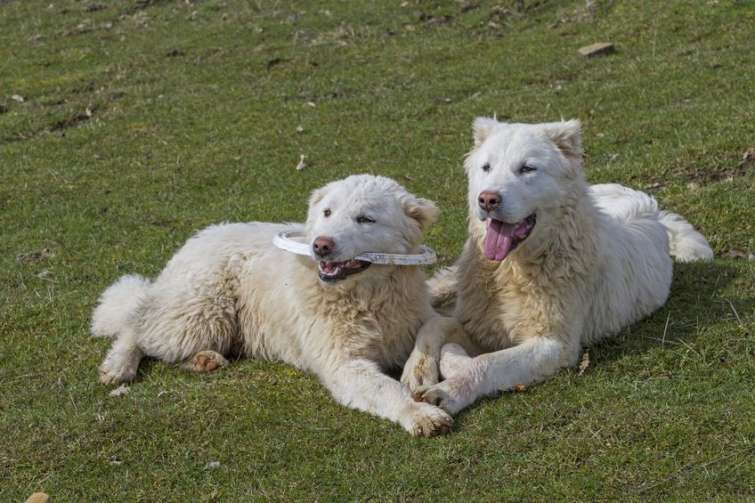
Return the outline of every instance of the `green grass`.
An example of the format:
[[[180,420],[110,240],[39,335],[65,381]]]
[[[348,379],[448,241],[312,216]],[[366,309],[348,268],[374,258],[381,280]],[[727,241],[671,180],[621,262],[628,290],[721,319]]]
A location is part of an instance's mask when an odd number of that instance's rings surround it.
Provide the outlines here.
[[[0,501],[21,501],[35,490],[45,490],[57,501],[194,501],[371,499],[375,500],[646,501],[751,501],[755,490],[755,346],[755,266],[727,255],[755,250],[755,165],[740,163],[745,149],[754,147],[755,2],[741,0],[644,2],[597,0],[589,11],[584,1],[526,0],[521,12],[514,1],[355,1],[10,1],[0,1],[0,439]],[[471,143],[470,123],[479,114],[520,121],[540,121],[574,117],[583,120],[589,180],[615,181],[652,192],[664,206],[683,214],[706,234],[719,257],[713,264],[677,266],[670,301],[658,313],[590,351],[591,365],[582,376],[569,369],[543,385],[478,404],[460,415],[451,436],[413,440],[395,425],[336,405],[314,378],[279,364],[243,361],[213,375],[193,375],[161,363],[146,363],[127,397],[111,398],[95,376],[108,342],[88,337],[88,318],[99,292],[126,271],[153,275],[193,231],[222,220],[302,220],[307,193],[327,181],[362,171],[387,175],[439,203],[444,215],[427,240],[450,264],[465,239],[465,181],[460,161]],[[603,39],[616,43],[616,54],[589,60],[577,56],[577,48]],[[301,173],[293,169],[303,153],[311,166]]]

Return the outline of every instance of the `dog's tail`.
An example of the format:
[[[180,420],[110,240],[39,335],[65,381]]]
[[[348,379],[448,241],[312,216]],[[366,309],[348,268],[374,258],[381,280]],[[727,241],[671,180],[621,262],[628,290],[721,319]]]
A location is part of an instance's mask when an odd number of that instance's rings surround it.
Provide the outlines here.
[[[433,307],[440,307],[448,305],[455,301],[457,294],[458,280],[457,278],[458,266],[453,266],[440,269],[427,282],[427,283]]]
[[[145,299],[151,283],[148,279],[138,275],[127,275],[122,277],[105,290],[101,296],[98,304],[93,313],[91,323],[91,332],[94,337],[116,338],[121,332],[132,324],[132,319],[140,305]]]
[[[709,244],[703,235],[699,232],[687,221],[681,216],[672,212],[660,211],[658,215],[658,221],[666,228],[669,238],[670,254],[681,262],[706,261],[712,260],[714,255],[712,250]]]

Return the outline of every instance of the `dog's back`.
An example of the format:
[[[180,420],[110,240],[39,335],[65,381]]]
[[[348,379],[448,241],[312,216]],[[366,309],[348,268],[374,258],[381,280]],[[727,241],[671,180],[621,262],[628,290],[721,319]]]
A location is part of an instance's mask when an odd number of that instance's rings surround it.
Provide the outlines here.
[[[649,195],[615,184],[590,186],[589,194],[598,212],[597,236],[599,241],[598,274],[596,278],[596,292],[582,339],[584,345],[616,333],[624,327],[643,318],[663,305],[668,297],[673,265],[669,252],[669,241],[666,229],[659,221],[658,203]]]

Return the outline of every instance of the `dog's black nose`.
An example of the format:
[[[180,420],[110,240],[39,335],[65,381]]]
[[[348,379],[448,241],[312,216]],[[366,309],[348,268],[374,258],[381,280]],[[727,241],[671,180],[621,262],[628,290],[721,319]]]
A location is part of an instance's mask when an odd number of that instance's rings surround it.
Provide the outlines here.
[[[488,212],[494,211],[500,205],[501,201],[501,196],[497,192],[491,191],[486,190],[481,192],[478,197],[478,201],[480,208]]]
[[[313,250],[315,254],[319,257],[325,257],[331,253],[335,250],[335,243],[332,238],[323,236],[318,236],[313,243]]]

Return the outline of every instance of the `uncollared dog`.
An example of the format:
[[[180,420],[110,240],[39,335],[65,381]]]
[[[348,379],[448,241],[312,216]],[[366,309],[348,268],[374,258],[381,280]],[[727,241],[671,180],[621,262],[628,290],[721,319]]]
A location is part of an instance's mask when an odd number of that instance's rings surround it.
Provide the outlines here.
[[[317,375],[339,403],[394,421],[414,435],[432,436],[449,430],[453,420],[441,408],[412,400],[407,387],[385,374],[383,370],[404,365],[419,332],[443,330],[454,325],[432,310],[422,269],[415,267],[378,265],[354,259],[364,252],[408,254],[418,252],[424,232],[440,214],[433,202],[412,195],[392,179],[359,174],[329,184],[311,193],[306,224],[240,223],[213,225],[189,239],[154,281],[133,274],[122,277],[103,293],[92,319],[92,335],[115,339],[99,370],[102,383],[111,384],[134,380],[141,358],[148,356],[203,373],[226,365],[228,357],[248,357],[282,361]],[[277,249],[272,242],[275,235],[283,231],[304,233],[318,260]],[[437,383],[437,368],[418,361],[414,367],[407,367],[405,381],[417,384]]]
[[[705,238],[678,214],[661,211],[652,196],[614,184],[588,186],[583,175],[580,122],[574,121],[538,124],[510,124],[479,117],[474,124],[474,146],[465,161],[469,192],[469,236],[455,268],[443,270],[430,281],[434,299],[456,298],[454,314],[472,341],[465,349],[456,344],[443,345],[439,371],[447,379],[433,386],[415,386],[414,391],[421,398],[454,414],[486,395],[541,381],[556,373],[562,367],[576,365],[583,346],[598,341],[647,316],[665,303],[671,286],[673,255],[679,261],[708,260],[714,256]],[[440,340],[429,334],[419,340],[411,361],[438,359]]]

